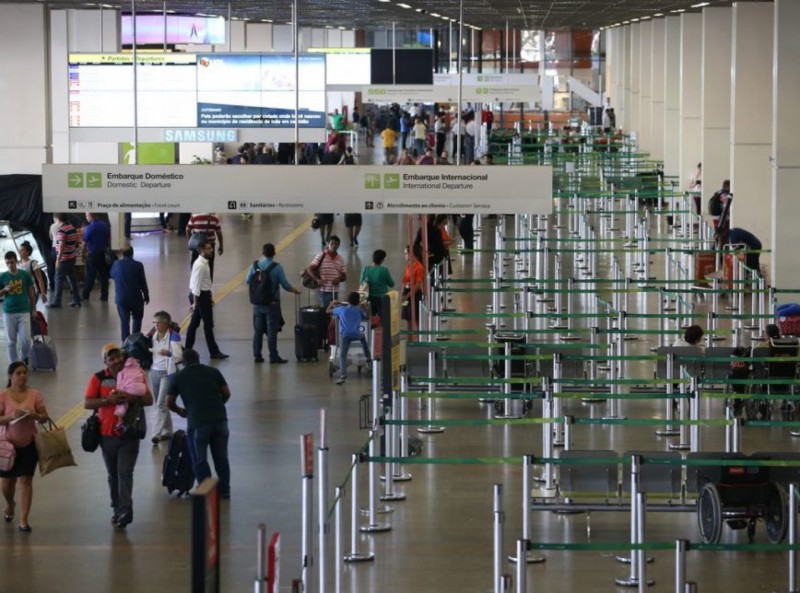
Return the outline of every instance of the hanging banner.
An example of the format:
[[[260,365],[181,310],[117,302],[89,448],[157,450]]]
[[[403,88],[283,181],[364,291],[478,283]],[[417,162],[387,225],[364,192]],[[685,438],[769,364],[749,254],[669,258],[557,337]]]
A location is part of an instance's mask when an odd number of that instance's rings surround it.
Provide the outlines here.
[[[298,213],[325,212],[368,212],[401,214],[453,212],[547,214],[551,211],[552,191],[552,168],[531,166],[326,166],[99,165],[43,165],[43,209],[48,212],[77,211],[183,211]]]

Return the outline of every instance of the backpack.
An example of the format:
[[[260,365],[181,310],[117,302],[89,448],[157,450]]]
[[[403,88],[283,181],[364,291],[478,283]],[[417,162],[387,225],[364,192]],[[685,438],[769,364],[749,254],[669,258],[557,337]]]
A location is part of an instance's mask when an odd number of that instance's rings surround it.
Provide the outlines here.
[[[273,302],[273,290],[270,278],[270,272],[278,264],[275,262],[271,263],[265,270],[261,270],[257,261],[253,262],[254,275],[249,285],[249,295],[250,303],[254,305],[268,305]]]
[[[720,216],[723,211],[723,206],[721,198],[721,192],[716,192],[710,197],[708,204],[708,211],[709,215],[714,216]]]
[[[127,337],[123,344],[123,349],[126,353],[139,361],[141,368],[145,370],[149,369],[152,364],[152,340],[142,333],[134,333]]]

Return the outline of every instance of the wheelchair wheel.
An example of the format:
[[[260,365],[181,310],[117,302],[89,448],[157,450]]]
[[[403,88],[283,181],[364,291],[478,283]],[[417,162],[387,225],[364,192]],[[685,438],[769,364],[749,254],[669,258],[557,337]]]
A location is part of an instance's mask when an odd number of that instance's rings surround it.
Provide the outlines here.
[[[786,535],[788,527],[788,503],[786,491],[779,483],[771,482],[769,486],[769,492],[765,517],[766,529],[769,541],[773,544],[777,544],[782,542]]]
[[[717,544],[721,537],[723,522],[722,517],[721,500],[718,488],[715,484],[709,482],[704,485],[700,491],[697,502],[697,514],[699,527],[702,541],[706,544]]]

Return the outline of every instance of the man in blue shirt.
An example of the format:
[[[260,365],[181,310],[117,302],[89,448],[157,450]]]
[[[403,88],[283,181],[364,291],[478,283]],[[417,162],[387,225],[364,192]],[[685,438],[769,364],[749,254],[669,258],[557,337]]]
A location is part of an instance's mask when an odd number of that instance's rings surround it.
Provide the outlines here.
[[[748,252],[745,254],[745,265],[750,269],[756,271],[759,275],[761,274],[760,265],[760,252],[762,249],[762,243],[757,237],[750,232],[740,227],[730,229],[727,240],[728,245],[739,246],[743,245]]]
[[[278,263],[273,261],[276,252],[274,244],[266,243],[262,249],[262,257],[257,264],[259,269],[269,275],[272,297],[270,303],[263,305],[253,303],[253,324],[254,328],[253,343],[253,350],[254,360],[257,364],[265,361],[262,355],[263,341],[263,335],[267,333],[267,342],[270,358],[270,363],[279,364],[286,363],[287,360],[280,357],[277,347],[277,335],[283,325],[283,321],[280,304],[280,288],[299,295],[300,291],[292,286],[287,279],[283,267]],[[256,274],[255,268],[251,267],[246,277],[246,283],[250,285]]]
[[[145,305],[149,303],[149,292],[143,264],[133,259],[133,250],[132,246],[126,246],[122,251],[122,258],[112,264],[110,274],[115,284],[115,302],[120,319],[121,333],[122,342],[132,333],[140,333]]]
[[[345,382],[347,373],[347,357],[350,346],[353,341],[360,341],[366,359],[367,365],[371,365],[371,356],[365,334],[360,330],[361,322],[367,319],[366,311],[360,306],[360,296],[358,292],[351,292],[348,297],[347,304],[343,305],[335,301],[328,307],[328,312],[335,316],[339,325],[338,343],[340,366],[340,375],[335,384],[340,385]]]
[[[89,224],[84,227],[83,235],[82,258],[86,265],[82,297],[84,301],[88,300],[96,279],[99,274],[101,292],[100,301],[107,301],[109,288],[109,271],[106,261],[106,252],[110,246],[111,235],[109,226],[102,220],[96,217],[95,213],[86,213],[86,219]]]

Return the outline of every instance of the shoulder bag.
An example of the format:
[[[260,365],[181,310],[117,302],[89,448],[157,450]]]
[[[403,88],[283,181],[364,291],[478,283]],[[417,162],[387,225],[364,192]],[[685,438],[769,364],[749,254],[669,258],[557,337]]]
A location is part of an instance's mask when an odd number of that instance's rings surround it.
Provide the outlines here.
[[[301,272],[301,283],[304,287],[312,290],[320,288],[320,283],[311,273],[308,267]],[[324,251],[323,251],[318,264],[317,267],[318,274],[323,261],[326,255]]]
[[[6,427],[0,427],[0,471],[10,471],[13,467],[15,461],[16,451],[15,447],[7,440],[6,431],[7,431]]]
[[[100,441],[100,420],[96,410],[86,420],[81,427],[81,445],[83,450],[87,452],[94,452],[99,447]]]
[[[122,421],[123,425],[121,429],[122,435],[129,438],[137,438],[141,440],[145,438],[147,429],[144,408],[139,398],[134,398],[128,402],[128,408]]]

